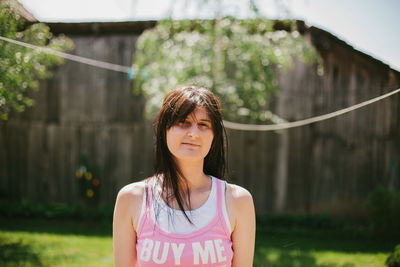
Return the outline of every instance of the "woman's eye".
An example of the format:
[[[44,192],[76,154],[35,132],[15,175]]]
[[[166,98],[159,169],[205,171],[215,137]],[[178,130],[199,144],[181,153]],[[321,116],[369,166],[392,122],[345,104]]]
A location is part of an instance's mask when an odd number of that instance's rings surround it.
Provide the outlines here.
[[[209,128],[209,125],[205,123],[200,123],[200,125],[199,123],[200,127],[207,128]]]
[[[186,126],[190,125],[190,122],[186,120],[181,120],[177,123],[181,126]]]

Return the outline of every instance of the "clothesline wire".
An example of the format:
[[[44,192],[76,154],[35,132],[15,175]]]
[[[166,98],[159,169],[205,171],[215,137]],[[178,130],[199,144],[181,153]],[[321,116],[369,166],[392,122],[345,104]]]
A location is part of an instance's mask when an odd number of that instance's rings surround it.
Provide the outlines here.
[[[128,73],[131,71],[131,67],[105,62],[84,57],[57,51],[53,49],[34,45],[20,41],[15,40],[0,36],[0,40],[6,41],[15,44],[42,52],[55,55],[69,60],[97,67],[110,70],[119,72]]]
[[[395,94],[400,92],[400,87],[398,89],[380,96],[374,98],[337,111],[322,115],[313,117],[306,119],[297,121],[275,124],[267,125],[245,124],[236,123],[228,121],[224,121],[224,125],[228,128],[237,130],[252,131],[273,131],[287,129],[306,125],[325,120],[347,113],[365,106],[381,100]]]
[[[223,122],[225,127],[235,130],[252,131],[274,131],[303,126],[336,117],[381,100],[400,92],[400,88],[385,94],[349,107],[326,114],[309,118],[307,119],[297,121],[266,125],[248,124],[237,123],[224,120]],[[0,40],[1,40],[32,49],[42,52],[55,55],[69,60],[105,69],[125,73],[132,74],[133,70],[131,67],[101,61],[58,51],[45,47],[38,46],[0,36]]]

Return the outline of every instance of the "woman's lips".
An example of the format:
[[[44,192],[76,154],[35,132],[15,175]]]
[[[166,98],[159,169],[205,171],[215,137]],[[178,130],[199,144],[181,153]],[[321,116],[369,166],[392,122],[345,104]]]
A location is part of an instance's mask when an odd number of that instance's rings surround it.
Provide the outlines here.
[[[200,147],[200,145],[191,143],[187,143],[185,142],[181,144],[186,145],[192,147]]]

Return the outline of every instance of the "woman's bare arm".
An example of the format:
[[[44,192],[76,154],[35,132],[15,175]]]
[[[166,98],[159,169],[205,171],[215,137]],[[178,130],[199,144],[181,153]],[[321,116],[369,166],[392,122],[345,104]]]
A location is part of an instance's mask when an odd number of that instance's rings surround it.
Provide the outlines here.
[[[143,183],[134,183],[126,186],[119,191],[114,209],[113,224],[113,239],[114,257],[115,267],[133,267],[137,265],[136,244],[136,233],[137,223],[141,208],[142,201],[144,193],[144,187]]]
[[[254,251],[255,243],[255,232],[256,228],[254,203],[251,194],[245,189],[236,185],[229,185],[229,188],[227,196],[227,202],[229,206],[230,218],[233,218],[232,239],[234,254],[233,256],[232,267],[249,267],[253,266]]]

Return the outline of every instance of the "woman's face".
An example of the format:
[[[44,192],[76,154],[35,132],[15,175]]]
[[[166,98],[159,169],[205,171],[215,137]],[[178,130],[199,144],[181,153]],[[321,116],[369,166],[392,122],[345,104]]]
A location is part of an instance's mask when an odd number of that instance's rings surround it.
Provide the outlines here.
[[[184,160],[196,161],[204,159],[210,150],[214,135],[212,127],[212,124],[206,109],[203,107],[197,107],[192,113],[188,115],[186,119],[179,121],[166,131],[166,136],[168,149],[174,157],[181,161]]]

